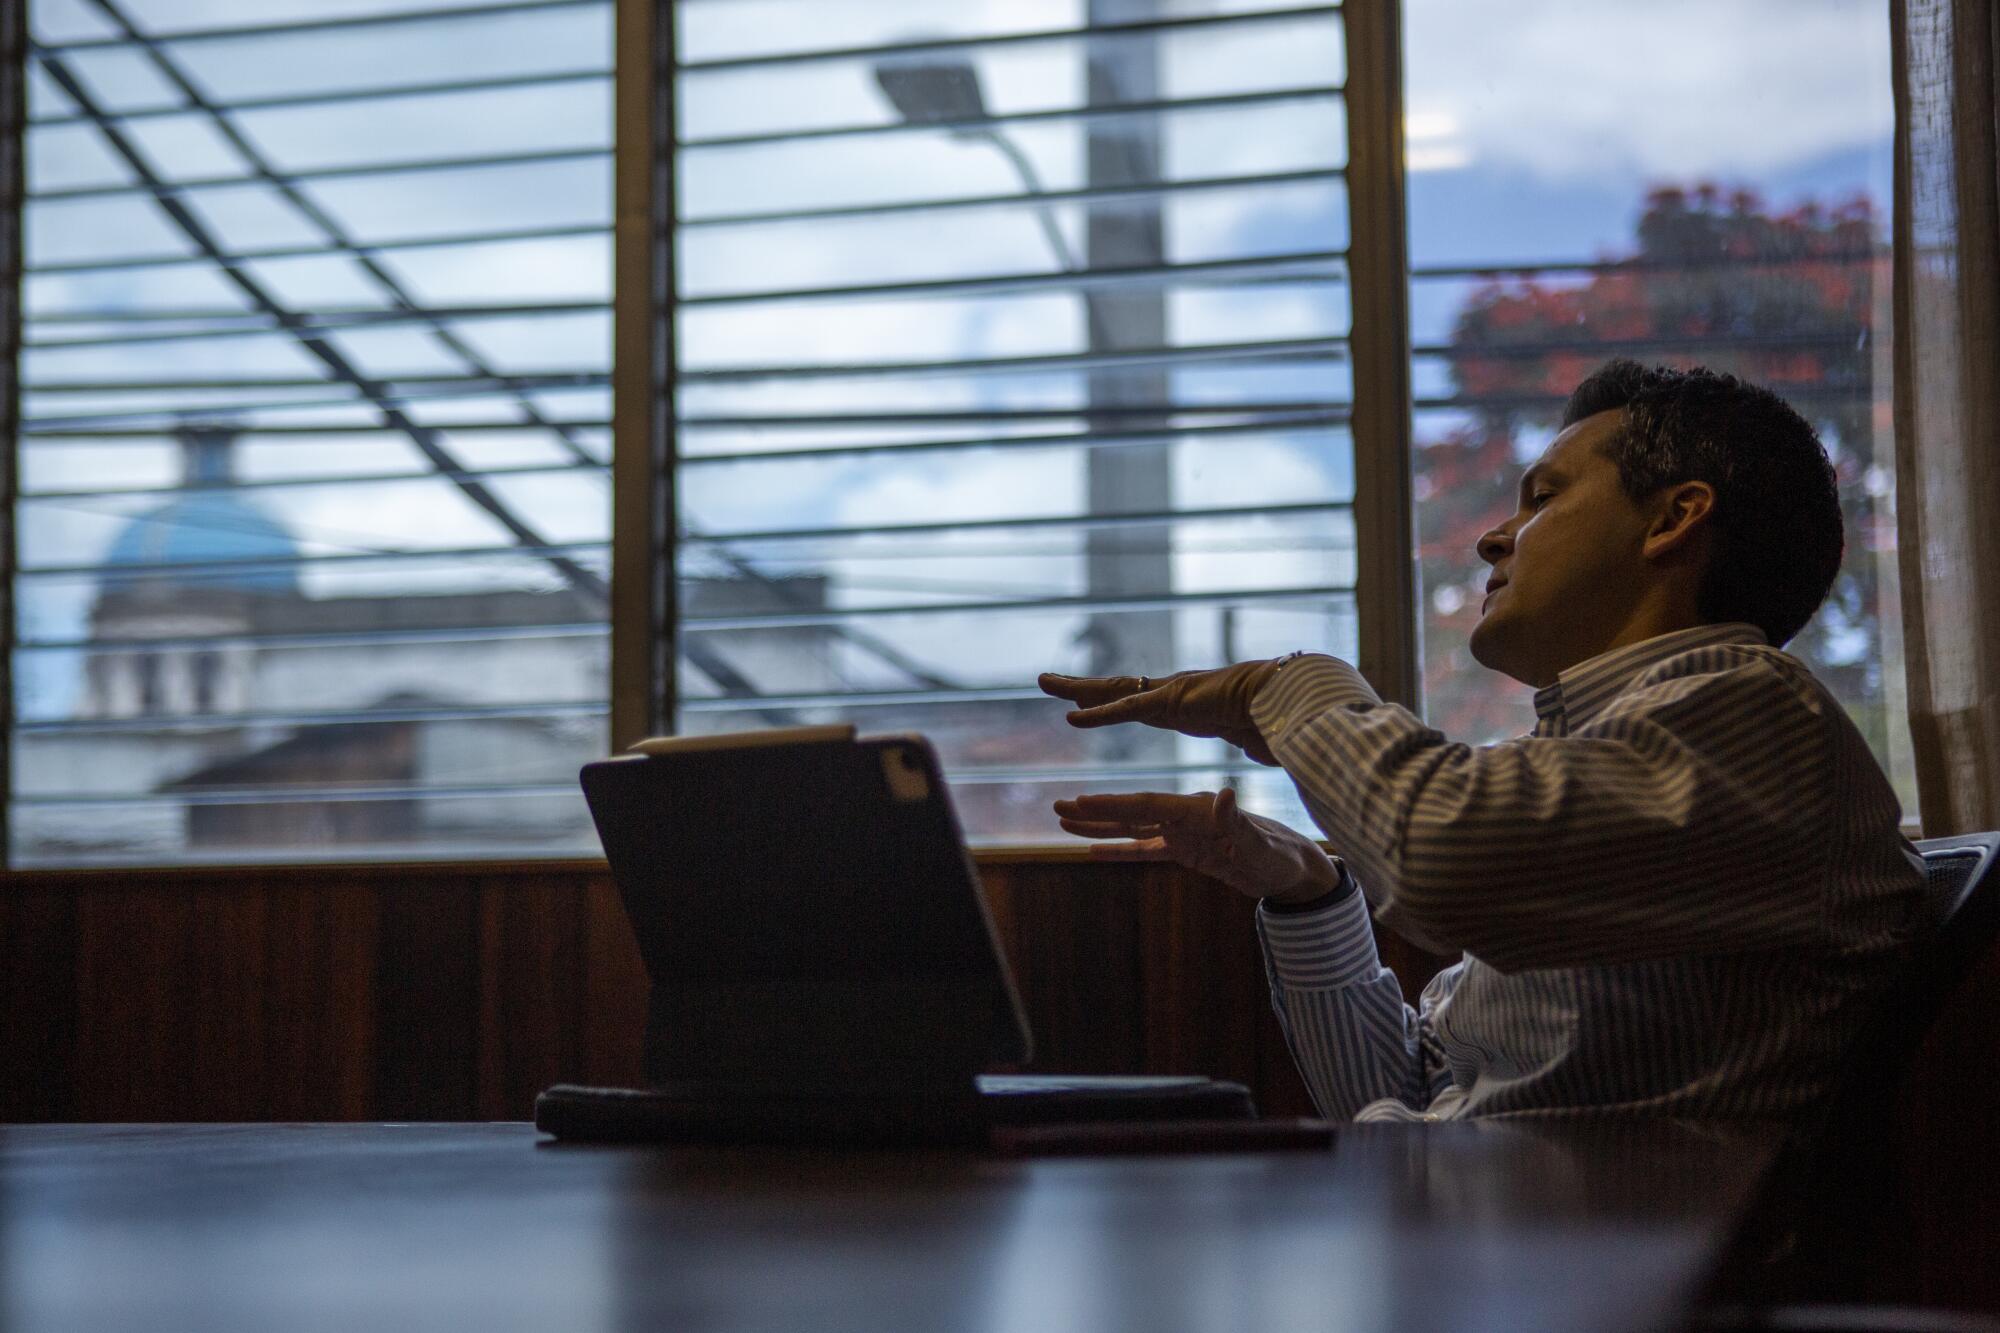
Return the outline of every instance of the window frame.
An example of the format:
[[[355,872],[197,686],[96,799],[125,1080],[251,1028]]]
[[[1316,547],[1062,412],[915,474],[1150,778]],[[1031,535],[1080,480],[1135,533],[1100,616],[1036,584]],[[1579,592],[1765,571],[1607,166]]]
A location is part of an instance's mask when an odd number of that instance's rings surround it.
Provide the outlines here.
[[[24,278],[23,249],[27,115],[27,0],[0,0],[0,435],[7,443],[0,451],[0,700],[7,702],[8,714],[0,724],[0,799],[11,812],[15,683],[12,667],[18,615],[15,590],[19,527],[16,517],[19,457]],[[12,866],[11,813],[0,813],[0,873]]]

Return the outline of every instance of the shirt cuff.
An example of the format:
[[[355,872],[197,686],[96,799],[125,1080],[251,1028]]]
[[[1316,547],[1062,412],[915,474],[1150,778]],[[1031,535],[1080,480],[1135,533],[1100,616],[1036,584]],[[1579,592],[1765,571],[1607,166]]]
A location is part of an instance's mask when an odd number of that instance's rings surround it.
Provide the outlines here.
[[[1368,905],[1361,892],[1351,891],[1322,908],[1311,912],[1276,913],[1259,904],[1257,923],[1276,982],[1288,989],[1334,989],[1374,979],[1380,970]]]
[[[1361,708],[1378,706],[1383,702],[1353,666],[1332,656],[1307,655],[1285,664],[1257,691],[1250,704],[1251,717],[1268,746],[1275,748],[1291,730],[1334,708]]]

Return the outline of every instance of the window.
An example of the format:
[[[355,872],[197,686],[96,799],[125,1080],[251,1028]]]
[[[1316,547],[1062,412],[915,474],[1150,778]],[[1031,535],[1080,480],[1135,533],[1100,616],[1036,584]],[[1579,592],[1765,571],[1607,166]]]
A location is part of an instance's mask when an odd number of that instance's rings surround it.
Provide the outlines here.
[[[611,5],[605,0],[494,4],[317,0],[31,0],[18,486],[8,851],[13,864],[593,852],[574,771],[606,748]]]
[[[1085,790],[1243,785],[1248,800],[1297,812],[1289,783],[1220,745],[1151,731],[1072,732],[1033,684],[1037,671],[1150,673],[1307,646],[1353,657],[1358,647],[1344,14],[1331,4],[1071,0],[953,5],[734,0],[677,6],[671,384],[680,524],[678,722],[683,731],[850,720],[866,729],[921,729],[938,745],[968,830],[982,840],[1050,840],[1049,799]]]
[[[1079,791],[1237,784],[1252,807],[1303,821],[1287,782],[1215,743],[1150,733],[1071,733],[1031,683],[1039,670],[1151,672],[1312,647],[1358,659],[1388,690],[1416,702],[1420,633],[1429,716],[1469,740],[1524,728],[1525,695],[1463,668],[1472,544],[1577,376],[1612,352],[1731,365],[1810,402],[1841,464],[1855,540],[1836,603],[1800,643],[1903,779],[1884,363],[1886,36],[1872,7],[1714,6],[1702,24],[1634,5],[1410,3],[1407,156],[1398,158],[1395,6],[1278,0],[156,0],[27,0],[25,235],[10,613],[7,860],[14,865],[594,853],[574,770],[634,734],[837,721],[934,737],[975,841],[1050,841],[1049,798]],[[1792,19],[1816,42],[1821,80],[1776,67],[1698,109],[1688,91]],[[1646,44],[1649,112],[1628,116],[1581,45]],[[1556,51],[1546,71],[1487,69],[1500,50]],[[614,109],[613,47],[629,73],[663,72]],[[615,186],[628,216],[666,224],[611,242]],[[1423,581],[1407,558],[1414,484]]]

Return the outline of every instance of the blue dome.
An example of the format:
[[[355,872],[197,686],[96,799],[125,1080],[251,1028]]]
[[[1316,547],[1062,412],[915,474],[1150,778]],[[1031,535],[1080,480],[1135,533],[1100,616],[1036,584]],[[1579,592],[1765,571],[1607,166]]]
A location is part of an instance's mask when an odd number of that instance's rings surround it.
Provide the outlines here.
[[[208,588],[235,588],[271,592],[298,591],[297,543],[285,527],[253,504],[223,489],[182,491],[164,503],[131,519],[112,543],[105,558],[107,585],[136,581],[110,571],[165,565],[221,564],[219,569],[165,571],[153,577]],[[231,562],[275,561],[285,563],[251,564],[240,570],[226,568]]]

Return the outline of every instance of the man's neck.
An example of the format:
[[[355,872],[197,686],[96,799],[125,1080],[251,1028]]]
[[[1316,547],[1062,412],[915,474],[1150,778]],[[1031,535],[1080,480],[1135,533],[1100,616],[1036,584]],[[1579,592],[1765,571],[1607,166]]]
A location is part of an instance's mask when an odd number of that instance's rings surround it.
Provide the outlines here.
[[[1590,656],[1594,656],[1655,638],[1665,634],[1696,628],[1709,623],[1691,611],[1635,616],[1608,642]]]
[[[1547,671],[1545,679],[1524,682],[1535,688],[1543,688],[1556,682],[1562,672],[1607,653],[1671,633],[1708,624],[1690,608],[1648,604],[1623,620],[1616,631],[1592,644],[1566,654],[1567,659]]]

